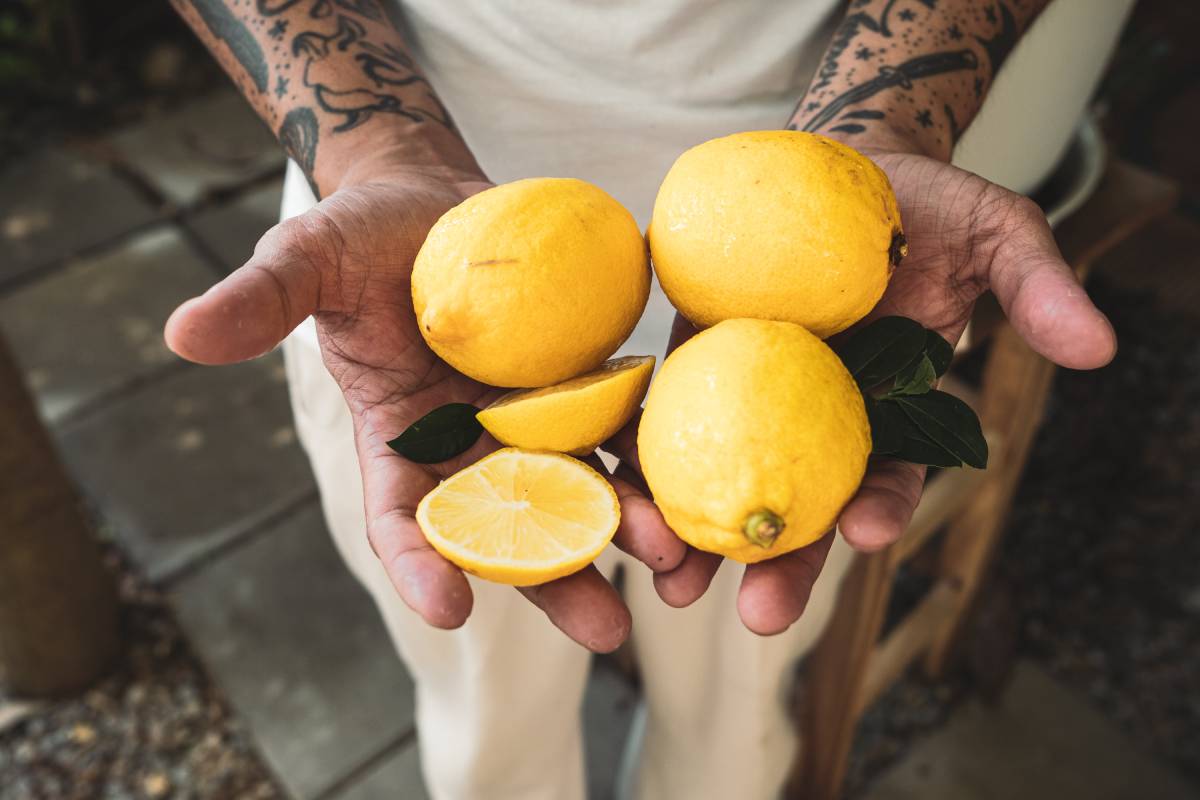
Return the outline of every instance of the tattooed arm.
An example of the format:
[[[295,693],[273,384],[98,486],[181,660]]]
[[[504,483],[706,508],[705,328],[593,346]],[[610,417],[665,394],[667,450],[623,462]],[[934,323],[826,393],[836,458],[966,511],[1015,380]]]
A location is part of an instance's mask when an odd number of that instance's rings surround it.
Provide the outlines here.
[[[210,365],[252,358],[270,350],[310,315],[314,318],[323,361],[341,389],[351,416],[363,487],[367,537],[401,598],[431,625],[448,628],[461,625],[472,610],[473,592],[463,573],[430,548],[414,520],[415,506],[439,481],[498,446],[486,435],[466,454],[446,463],[423,467],[393,453],[385,443],[429,411],[450,401],[484,405],[502,393],[457,373],[428,349],[417,330],[409,285],[412,262],[429,229],[442,213],[488,184],[378,0],[173,0],[308,176],[316,194],[326,198],[314,208],[267,231],[246,264],[203,295],[180,305],[166,325],[166,341],[179,356]],[[612,650],[629,634],[629,609],[594,566],[551,583],[519,590],[571,638],[596,651]],[[613,541],[658,571],[673,568],[685,550],[637,487],[613,477],[622,508],[622,524]]]
[[[947,160],[956,141],[977,112],[999,68],[1019,38],[1050,0],[853,0],[849,14],[837,30],[808,91],[799,104],[788,127],[832,136],[869,149],[887,141],[912,146],[932,157]]]
[[[303,168],[318,198],[335,190],[350,171],[371,171],[381,162],[450,167],[469,173],[480,171],[433,90],[417,68],[387,10],[376,0],[171,0],[174,6],[201,38],[281,142],[288,154]]]
[[[1109,362],[1115,350],[1115,336],[1105,317],[1093,306],[1060,256],[1042,211],[1030,200],[945,163],[960,132],[971,122],[1004,58],[1047,0],[853,0],[846,19],[835,35],[814,81],[788,126],[836,138],[870,155],[888,175],[898,199],[909,247],[874,315],[898,314],[916,319],[954,343],[961,336],[976,299],[990,288],[1000,301],[1014,327],[1032,348],[1057,363],[1072,368],[1094,368]],[[925,468],[885,458],[873,458],[860,489],[839,517],[837,528],[853,548],[872,552],[897,540],[906,528],[922,492]],[[761,634],[780,633],[799,618],[829,549],[831,536],[810,547],[747,567],[736,606],[746,627]],[[720,563],[717,557],[690,549],[677,569],[655,577],[655,585],[666,602],[684,606],[703,593]],[[675,342],[690,331],[677,319]]]

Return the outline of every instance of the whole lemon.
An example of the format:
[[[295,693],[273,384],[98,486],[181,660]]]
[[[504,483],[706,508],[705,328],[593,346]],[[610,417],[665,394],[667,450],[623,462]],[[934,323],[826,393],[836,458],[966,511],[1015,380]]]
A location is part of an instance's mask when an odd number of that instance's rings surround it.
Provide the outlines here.
[[[594,185],[575,179],[533,178],[497,186],[472,196],[443,215],[430,231],[415,260],[411,280],[413,301],[419,330],[433,351],[457,370],[484,383],[504,387],[542,387],[596,368],[628,337],[642,313],[649,294],[650,272],[645,242],[632,215],[612,197]]]
[[[747,563],[773,558],[817,541],[832,525],[861,482],[872,445],[862,394],[837,356],[817,337],[793,323],[747,319],[726,320],[694,336],[668,357],[651,386],[638,433],[638,451],[645,478],[668,525],[691,546]]]
[[[846,328],[866,315],[882,296],[893,269],[906,250],[897,203],[887,177],[872,161],[849,147],[819,135],[783,130],[742,133],[715,139],[687,150],[672,166],[658,192],[648,234],[654,268],[669,299],[692,323],[704,328],[725,319],[748,317],[796,322],[823,339]]]

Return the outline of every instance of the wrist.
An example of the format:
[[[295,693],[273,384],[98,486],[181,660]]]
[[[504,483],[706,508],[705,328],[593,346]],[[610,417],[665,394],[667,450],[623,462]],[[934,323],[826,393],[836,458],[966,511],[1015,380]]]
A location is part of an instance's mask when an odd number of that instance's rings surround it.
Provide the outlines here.
[[[335,156],[320,164],[314,175],[320,186],[329,188],[324,194],[343,188],[364,184],[388,175],[418,176],[444,183],[475,183],[487,180],[478,164],[461,138],[449,130],[438,136],[417,136],[410,130],[407,135],[382,144],[378,140],[349,143]]]

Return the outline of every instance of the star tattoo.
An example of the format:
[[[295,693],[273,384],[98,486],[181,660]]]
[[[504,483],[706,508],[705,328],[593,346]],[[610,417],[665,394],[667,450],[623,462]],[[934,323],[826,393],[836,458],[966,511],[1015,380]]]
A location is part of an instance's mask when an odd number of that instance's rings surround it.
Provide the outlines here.
[[[281,76],[277,78],[277,83],[274,91],[276,98],[282,98],[288,90],[289,79],[288,79]]]
[[[932,114],[928,109],[924,109],[917,114],[915,118],[918,123],[924,128],[932,127],[933,123]]]
[[[912,10],[908,9],[904,9],[898,15],[900,20],[908,22],[914,20],[916,15]]]
[[[960,40],[963,38],[963,34],[960,29],[957,25],[952,25],[947,31],[947,35],[953,40]]]
[[[855,59],[863,61],[870,59],[876,53],[867,47],[863,46],[858,49],[855,53]]]
[[[276,21],[268,31],[268,34],[275,39],[281,39],[286,32],[288,25],[288,21],[280,19]]]

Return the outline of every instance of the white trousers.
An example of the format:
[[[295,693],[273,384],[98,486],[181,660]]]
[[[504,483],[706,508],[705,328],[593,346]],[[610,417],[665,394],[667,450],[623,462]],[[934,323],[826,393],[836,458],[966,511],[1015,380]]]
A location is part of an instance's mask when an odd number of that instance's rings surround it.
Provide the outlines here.
[[[298,433],[313,465],[329,529],[347,565],[373,596],[397,648],[417,685],[417,726],[424,778],[434,800],[571,800],[585,796],[580,713],[590,655],[552,626],[543,614],[512,589],[471,578],[475,609],[465,626],[451,632],[430,628],[398,599],[367,541],[360,479],[349,416],[341,394],[321,362],[310,320],[283,345]],[[625,598],[633,614],[633,642],[645,687],[646,727],[633,787],[638,800],[760,800],[777,795],[798,743],[785,707],[793,666],[820,634],[852,554],[838,536],[802,619],[783,635],[764,639],[746,631],[736,615],[735,598],[742,568],[730,562],[721,567],[706,595],[688,609],[671,609],[656,597],[647,568],[611,548],[601,556],[598,566],[610,578],[618,564],[626,565]],[[1047,174],[1064,149],[1133,0],[1056,0],[1012,53],[983,110],[956,150],[954,162],[1019,191],[1029,191]],[[661,355],[671,312],[657,286],[646,317],[625,351]],[[284,217],[300,213],[315,202],[293,164],[285,188]]]
[[[450,632],[429,627],[398,598],[366,539],[361,485],[347,407],[314,347],[293,337],[283,346],[299,436],[312,461],[330,531],[346,564],[373,596],[399,652],[417,685],[417,727],[424,778],[436,800],[570,800],[585,797],[580,709],[589,665],[589,652],[567,638],[513,588],[469,577],[475,596],[474,611],[465,626]],[[782,783],[798,743],[785,707],[795,658],[811,646],[831,611],[837,583],[850,561],[850,549],[837,539],[802,620],[781,636],[765,638],[747,632],[736,615],[735,598],[742,568],[729,562],[719,570],[707,595],[686,610],[671,609],[656,596],[648,568],[610,547],[597,564],[609,578],[618,564],[625,564],[625,597],[633,616],[633,643],[644,683],[647,709],[644,743],[635,779],[635,797],[691,800],[772,797]]]

